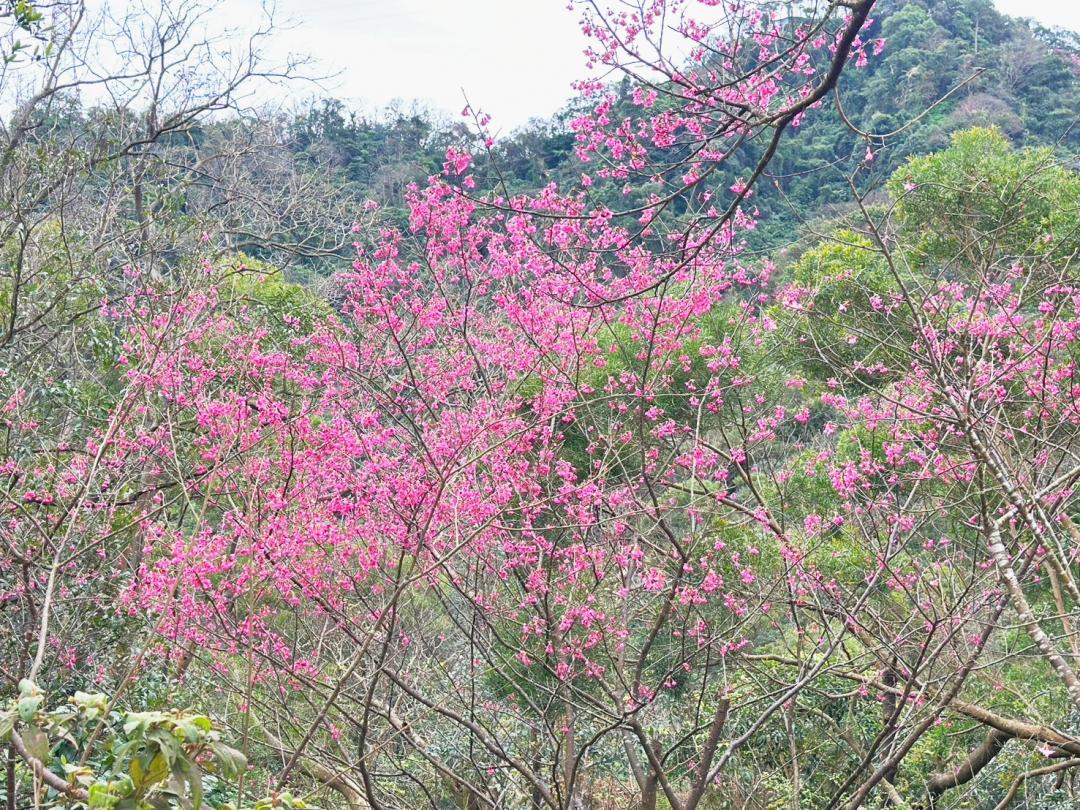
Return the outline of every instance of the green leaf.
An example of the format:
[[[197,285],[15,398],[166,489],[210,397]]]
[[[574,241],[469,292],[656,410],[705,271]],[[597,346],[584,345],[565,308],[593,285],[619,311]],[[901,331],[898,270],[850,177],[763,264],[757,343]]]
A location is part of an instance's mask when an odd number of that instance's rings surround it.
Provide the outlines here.
[[[112,793],[108,783],[97,782],[89,788],[89,798],[88,807],[93,809],[98,808],[105,810],[113,810],[119,802],[120,798]]]
[[[156,747],[165,760],[168,767],[173,769],[177,760],[183,757],[184,753],[178,740],[170,733],[160,728],[150,729],[147,735],[147,740]]]
[[[14,727],[17,714],[13,711],[0,712],[0,741],[7,741]]]
[[[98,693],[87,693],[80,691],[76,691],[71,701],[91,719],[103,714],[108,710],[108,699],[106,695]]]
[[[23,679],[19,681],[18,688],[21,697],[39,696],[43,693],[38,686],[32,681],[28,679]]]
[[[40,729],[35,726],[27,726],[20,730],[20,733],[27,751],[30,755],[43,762],[47,763],[50,757],[51,747],[47,735]]]
[[[137,791],[142,789],[145,779],[145,771],[139,758],[133,758],[129,766],[129,774]]]
[[[144,757],[133,759],[129,767],[129,773],[133,781],[137,793],[145,793],[147,789],[167,778],[169,773],[169,765],[164,755],[159,752],[149,760],[149,765],[144,765]]]
[[[185,756],[178,759],[172,767],[169,783],[169,788],[180,800],[181,804],[187,807],[188,803],[185,799],[185,794],[189,793],[191,810],[199,810],[202,803],[202,785],[200,771],[191,760]]]
[[[22,697],[18,702],[18,712],[20,717],[24,723],[31,723],[43,699],[41,695],[32,696]]]
[[[155,711],[138,713],[134,712],[130,712],[126,714],[123,730],[126,735],[130,735],[135,731],[145,732],[149,730],[152,725],[159,723],[166,717],[162,712]]]
[[[232,779],[243,773],[247,766],[247,759],[242,752],[223,743],[215,742],[213,746],[213,751],[222,774],[227,778]]]
[[[183,717],[176,721],[175,729],[178,737],[182,738],[189,743],[195,743],[201,741],[208,732],[212,731],[212,724],[208,717],[200,715],[193,715],[195,716]]]
[[[183,771],[188,782],[192,800],[193,810],[200,810],[203,796],[201,773],[196,765],[190,760],[185,758],[182,762]]]
[[[167,778],[169,771],[169,766],[165,756],[159,753],[151,760],[145,776],[145,784],[152,785],[161,782]]]
[[[134,752],[144,749],[144,742],[141,740],[132,740],[120,743],[118,740],[113,749],[113,757],[114,761],[122,762],[132,756]]]
[[[132,779],[129,775],[123,774],[112,782],[112,789],[118,796],[127,796],[135,793],[135,785]]]

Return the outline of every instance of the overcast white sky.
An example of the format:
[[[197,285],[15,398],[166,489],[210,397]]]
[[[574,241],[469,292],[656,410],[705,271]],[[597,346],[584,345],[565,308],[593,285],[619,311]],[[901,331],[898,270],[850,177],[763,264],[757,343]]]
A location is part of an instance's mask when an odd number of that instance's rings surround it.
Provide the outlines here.
[[[275,37],[276,48],[317,56],[321,69],[338,75],[324,84],[329,94],[363,106],[379,107],[395,99],[420,101],[458,116],[465,105],[465,92],[473,106],[492,114],[495,126],[505,132],[536,116],[545,117],[556,111],[572,94],[571,83],[585,75],[583,51],[585,41],[578,25],[578,13],[567,9],[568,0],[277,0],[275,19],[293,21],[288,30]],[[260,0],[223,0],[214,15],[228,24],[243,27],[257,16]]]
[[[292,20],[295,25],[275,38],[275,48],[316,55],[326,70],[340,74],[326,85],[327,93],[361,105],[382,106],[394,99],[418,99],[457,115],[464,105],[463,88],[472,103],[493,115],[496,125],[505,131],[525,123],[531,116],[550,116],[571,94],[570,83],[584,74],[583,41],[576,12],[567,10],[567,0],[277,0],[278,18]],[[1080,0],[995,0],[1001,11],[1018,16],[1031,16],[1043,23],[1080,30]],[[221,0],[214,16],[242,28],[257,16],[260,0]]]

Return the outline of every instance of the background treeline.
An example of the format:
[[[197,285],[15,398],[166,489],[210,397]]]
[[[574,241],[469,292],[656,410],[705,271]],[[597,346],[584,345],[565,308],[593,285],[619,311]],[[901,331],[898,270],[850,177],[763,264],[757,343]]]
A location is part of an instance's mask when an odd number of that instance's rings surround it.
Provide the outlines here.
[[[1019,146],[1058,144],[1068,151],[1080,146],[1080,129],[1074,120],[1080,107],[1080,39],[1075,33],[1047,28],[999,13],[990,0],[887,0],[876,7],[868,38],[885,38],[887,54],[843,75],[840,87],[841,106],[852,124],[867,133],[885,135],[900,130],[875,157],[872,179],[880,183],[911,155],[926,154],[947,147],[951,133],[974,126],[997,126]],[[341,186],[392,207],[400,205],[402,188],[441,170],[447,147],[467,136],[460,124],[420,107],[392,107],[375,116],[356,113],[340,100],[326,99],[314,103],[287,124],[291,149],[303,160],[327,166]],[[763,216],[754,247],[773,248],[791,241],[795,224],[835,212],[850,196],[845,177],[865,157],[866,141],[855,134],[831,108],[809,113],[797,132],[784,141],[753,201]],[[565,187],[579,182],[582,166],[575,154],[571,121],[585,109],[571,104],[547,120],[538,119],[496,141],[486,173],[478,172],[479,185],[514,195],[555,183]],[[732,183],[750,173],[760,150],[751,143],[724,168]],[[629,79],[612,88],[619,95],[612,116],[636,117]],[[629,198],[614,191],[613,208],[634,206],[649,190],[648,183],[635,183]]]
[[[370,198],[402,222],[404,189],[441,171],[448,147],[471,142],[470,121],[404,101],[375,112],[358,112],[337,98],[315,99],[288,113],[222,118],[192,116],[174,131],[164,131],[142,146],[130,145],[131,131],[152,123],[129,111],[80,103],[77,96],[61,94],[44,109],[36,109],[27,138],[82,149],[113,145],[128,158],[167,148],[173,158],[145,178],[139,198],[129,200],[130,216],[137,221],[167,213],[198,220],[197,211],[214,211],[214,219],[231,223],[225,245],[287,269],[294,280],[313,280],[332,271],[352,250],[340,227]],[[1000,15],[989,0],[890,0],[877,6],[867,38],[884,38],[888,55],[843,75],[839,96],[848,121],[866,134],[877,149],[866,182],[879,184],[909,157],[944,148],[951,133],[974,126],[998,126],[1017,146],[1058,145],[1067,153],[1080,143],[1075,117],[1080,107],[1080,42],[1075,34]],[[766,251],[794,242],[811,222],[843,212],[850,196],[846,178],[866,156],[867,141],[840,118],[830,97],[829,108],[812,110],[784,141],[750,201],[761,217],[749,247]],[[567,189],[580,182],[583,167],[575,151],[573,120],[587,110],[587,102],[575,101],[553,115],[500,135],[475,168],[476,194],[494,190],[509,197],[554,184]],[[643,176],[627,184],[629,194],[612,182],[593,191],[615,210],[638,206],[661,185]],[[763,145],[750,140],[723,167],[725,185],[747,177],[759,158]],[[632,102],[633,85],[626,79],[610,87],[617,99],[611,115],[634,119],[642,112]],[[98,178],[93,189],[114,188],[108,179]],[[678,154],[663,156],[677,170]],[[675,202],[687,209],[693,200]]]

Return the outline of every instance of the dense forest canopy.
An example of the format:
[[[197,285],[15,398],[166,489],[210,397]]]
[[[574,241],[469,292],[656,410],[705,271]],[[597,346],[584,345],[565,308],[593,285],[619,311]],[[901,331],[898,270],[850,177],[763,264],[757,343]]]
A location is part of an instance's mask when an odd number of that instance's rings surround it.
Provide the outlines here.
[[[255,104],[263,85],[301,80],[311,63],[268,61],[271,19],[238,45],[216,29],[213,4],[163,0],[116,14],[77,0],[0,0],[0,717],[5,809],[46,808],[693,810],[728,808],[1073,808],[1080,762],[1080,46],[1075,34],[1001,16],[989,0],[815,0],[805,3],[694,0],[574,1],[589,59],[601,69],[556,116],[503,135],[478,107],[452,120],[408,103],[365,116],[327,97],[282,112]]]
[[[1080,142],[1075,120],[1080,98],[1076,79],[1080,45],[1076,33],[1046,28],[999,14],[990,0],[916,2],[879,2],[864,36],[881,38],[888,50],[859,70],[845,73],[840,84],[842,108],[856,132],[836,114],[834,103],[809,115],[773,160],[753,202],[760,212],[760,228],[752,240],[755,247],[774,248],[790,243],[805,222],[833,215],[850,201],[845,177],[864,157],[867,141],[860,133],[871,133],[876,159],[871,181],[878,185],[910,156],[944,149],[952,132],[975,126],[997,126],[1018,145],[1055,145],[1075,152]],[[402,190],[410,182],[421,183],[441,169],[447,147],[462,140],[463,125],[420,108],[394,107],[375,117],[350,112],[343,102],[328,99],[314,103],[291,122],[292,148],[305,155],[326,158],[358,192],[391,206],[400,204]],[[510,193],[531,192],[552,182],[564,186],[578,183],[581,174],[573,120],[590,107],[578,100],[548,120],[540,120],[496,140],[485,187],[504,182]],[[724,173],[732,184],[751,169],[757,153],[749,148],[725,162]],[[616,115],[632,112],[634,82],[628,76],[614,86]]]

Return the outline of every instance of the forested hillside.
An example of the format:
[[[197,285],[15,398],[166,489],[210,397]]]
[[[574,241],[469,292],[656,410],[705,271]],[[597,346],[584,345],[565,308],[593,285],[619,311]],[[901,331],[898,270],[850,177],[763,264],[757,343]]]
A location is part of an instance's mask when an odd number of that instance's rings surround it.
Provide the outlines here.
[[[873,135],[874,169],[867,179],[879,185],[910,156],[944,149],[952,132],[975,126],[998,126],[1017,146],[1056,145],[1074,153],[1080,145],[1080,129],[1075,122],[1080,105],[1080,40],[1075,32],[1053,31],[999,14],[990,0],[889,0],[877,3],[866,37],[884,39],[886,52],[841,79],[839,95],[843,111],[856,129]],[[446,148],[462,139],[462,125],[421,109],[391,109],[373,119],[352,114],[341,101],[319,101],[290,124],[293,148],[318,160],[329,159],[344,184],[387,205],[399,205],[404,187],[441,170]],[[761,226],[752,241],[757,248],[773,248],[791,241],[796,224],[835,213],[849,204],[848,174],[864,159],[868,142],[842,120],[831,97],[823,109],[812,111],[772,161],[753,202],[761,213]],[[589,108],[576,101],[554,116],[500,137],[492,149],[492,164],[481,180],[485,188],[504,183],[508,194],[533,191],[553,182],[563,186],[578,183],[582,169],[575,153],[574,119]],[[732,183],[751,172],[758,153],[749,146],[725,164],[725,176]],[[614,86],[616,115],[632,110],[634,82],[628,76]],[[642,195],[644,187],[636,185],[633,195]]]
[[[478,107],[450,120],[405,103],[366,117],[329,98],[282,111],[267,88],[306,87],[311,61],[266,57],[281,31],[268,16],[243,40],[221,28],[218,4],[162,0],[107,9],[78,0],[0,0],[0,737],[3,809],[214,810],[858,810],[1066,810],[1080,803],[1080,58],[1077,36],[1001,17],[988,1],[718,2],[711,0],[570,3],[596,71],[557,115],[505,134]]]

